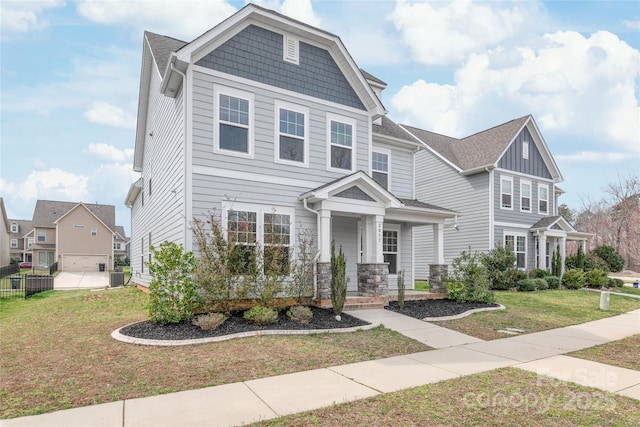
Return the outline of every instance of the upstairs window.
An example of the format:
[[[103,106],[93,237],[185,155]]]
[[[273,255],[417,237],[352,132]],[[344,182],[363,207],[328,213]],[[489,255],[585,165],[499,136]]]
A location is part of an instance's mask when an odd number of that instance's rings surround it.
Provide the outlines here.
[[[16,224],[11,224],[11,233],[18,233],[18,225]]]
[[[506,209],[513,209],[512,203],[513,195],[513,181],[511,177],[501,177],[501,208]]]
[[[27,242],[27,248],[32,248],[30,247],[34,244],[34,240],[33,238],[29,238]]]
[[[389,153],[377,152],[373,151],[372,154],[372,176],[375,181],[379,184],[386,189],[389,189]]]
[[[527,181],[521,181],[520,187],[521,193],[521,211],[526,212],[531,212],[531,182]]]
[[[252,126],[252,95],[250,94],[230,89],[223,88],[214,90],[217,102],[217,107],[215,125],[215,136],[216,142],[214,147],[214,151],[227,154],[238,155],[246,157],[253,155],[253,146],[251,126]]]
[[[114,245],[113,249],[116,250],[121,250],[121,243],[119,242],[114,242]]]
[[[328,128],[329,142],[328,169],[347,171],[353,171],[355,158],[354,152],[355,128],[355,122],[349,119],[328,116]]]
[[[529,142],[527,141],[523,141],[522,144],[522,156],[524,160],[529,159]]]
[[[549,204],[548,195],[548,185],[542,185],[542,184],[538,186],[539,214],[543,214],[548,215],[549,209],[548,202]]]
[[[10,239],[10,247],[13,248],[18,248],[18,239]]]
[[[91,228],[91,236],[97,236],[97,228]]]
[[[46,240],[46,231],[44,230],[38,230],[37,233],[37,241],[40,242],[45,242]]]
[[[308,165],[308,109],[280,102],[276,104],[277,122],[277,126],[275,158],[276,162],[297,165]]]

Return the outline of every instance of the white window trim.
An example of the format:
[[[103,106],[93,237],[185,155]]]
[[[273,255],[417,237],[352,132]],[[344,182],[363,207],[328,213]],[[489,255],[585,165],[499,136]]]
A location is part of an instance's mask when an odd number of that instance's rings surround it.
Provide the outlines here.
[[[524,267],[520,269],[527,271],[528,261],[528,238],[527,233],[523,233],[504,230],[503,233],[502,243],[505,248],[506,246],[506,236],[514,236],[514,245],[513,252],[516,257],[515,265],[517,266],[517,237],[524,237],[525,241],[524,260]]]
[[[391,192],[391,150],[386,148],[381,148],[374,147],[372,150],[372,155],[370,160],[371,162],[371,175],[373,178],[373,172],[386,173],[387,175],[387,190]],[[387,171],[373,170],[373,153],[378,153],[387,155],[388,161],[387,165],[388,169]]]
[[[36,233],[36,240],[39,242],[46,242],[46,230],[38,230]],[[40,240],[40,234],[42,231],[43,240]]]
[[[33,238],[28,238],[27,241],[27,248],[31,248],[29,247],[33,246],[34,242],[35,242]]]
[[[328,171],[345,173],[346,172],[356,172],[357,154],[356,148],[357,142],[357,133],[356,120],[352,118],[331,113],[327,113],[326,118],[326,129],[327,151],[326,167]],[[331,142],[331,122],[334,121],[352,125],[352,144],[351,169],[343,169],[331,167],[331,149],[333,145]],[[348,148],[348,147],[337,145],[338,146]]]
[[[309,108],[279,100],[275,100],[274,135],[274,144],[275,148],[274,153],[274,162],[277,163],[301,167],[309,167]],[[283,159],[280,158],[280,110],[283,109],[300,113],[304,115],[304,132],[303,144],[304,154],[303,161],[301,162]]]
[[[18,233],[18,225],[14,223],[12,223],[11,226],[11,233]]]
[[[549,215],[550,210],[549,193],[549,186],[546,184],[538,184],[538,204],[537,202],[538,208],[538,214]],[[547,208],[546,212],[541,210],[540,209],[540,203],[543,199],[540,198],[540,189],[544,187],[547,191],[547,196],[546,200],[547,204]]]
[[[523,141],[522,144],[522,155],[523,159],[528,160],[529,158],[529,149],[530,143],[527,141]]]
[[[98,232],[97,234],[97,228],[91,228],[91,236],[97,236]]]
[[[213,149],[214,153],[253,159],[254,157],[254,94],[236,89],[227,87],[214,86],[213,133],[214,138]],[[230,150],[220,148],[220,118],[220,100],[220,95],[224,95],[247,100],[249,104],[249,112],[248,137],[247,146],[248,152],[246,153]],[[242,125],[232,124],[239,127],[245,127]]]
[[[18,239],[10,239],[10,248],[18,248]]]
[[[522,212],[526,212],[530,213],[533,211],[532,204],[533,200],[532,193],[533,189],[531,181],[525,180],[520,180],[520,211]],[[523,196],[523,186],[528,184],[529,188],[529,209],[527,210],[523,209],[523,202],[522,204]]]
[[[299,57],[300,43],[298,39],[286,34],[283,37],[283,61],[299,65]]]
[[[513,192],[514,194],[513,179],[514,178],[507,176],[501,176],[500,179],[500,188],[499,186],[500,194],[499,202],[500,204],[500,209],[513,211],[514,201]],[[502,188],[502,182],[505,181],[509,181],[511,184],[511,194],[510,192],[511,200],[511,206],[509,207],[504,207],[502,201],[502,195],[508,193],[503,193]]]
[[[401,257],[401,224],[388,224],[384,223],[383,226],[383,231],[393,231],[397,232],[398,239],[397,242],[396,263],[397,267],[397,271],[402,270],[401,265],[402,258]],[[397,278],[397,273],[395,274],[389,274],[389,278]],[[384,256],[384,250],[383,253]]]

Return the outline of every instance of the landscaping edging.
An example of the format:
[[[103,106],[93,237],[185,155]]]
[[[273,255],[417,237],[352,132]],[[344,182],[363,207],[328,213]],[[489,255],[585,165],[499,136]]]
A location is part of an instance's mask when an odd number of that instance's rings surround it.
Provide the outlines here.
[[[222,336],[192,339],[178,340],[163,340],[138,338],[121,334],[120,330],[137,322],[124,326],[112,332],[111,337],[119,341],[132,344],[152,346],[177,346],[203,344],[214,342],[220,342],[237,338],[242,338],[265,335],[305,335],[323,333],[343,333],[354,332],[358,330],[368,330],[380,326],[380,324],[374,324],[344,328],[317,329],[301,330],[269,330],[249,331],[226,335]]]
[[[434,322],[450,320],[454,320],[466,317],[472,314],[477,312],[497,310],[503,310],[507,308],[499,303],[497,307],[491,307],[472,309],[465,312],[457,315],[437,317],[429,317],[421,319],[421,320],[429,322]]]

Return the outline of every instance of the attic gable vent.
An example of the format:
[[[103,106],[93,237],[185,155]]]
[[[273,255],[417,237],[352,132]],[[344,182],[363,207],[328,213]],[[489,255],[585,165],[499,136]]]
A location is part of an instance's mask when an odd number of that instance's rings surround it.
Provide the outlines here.
[[[296,39],[286,35],[284,37],[284,61],[296,64],[297,66],[299,63],[299,41]]]

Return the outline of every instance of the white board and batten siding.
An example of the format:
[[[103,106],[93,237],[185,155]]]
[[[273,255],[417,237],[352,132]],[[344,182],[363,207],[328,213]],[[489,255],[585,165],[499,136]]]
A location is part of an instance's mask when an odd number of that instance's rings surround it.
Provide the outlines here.
[[[149,260],[150,246],[157,245],[164,240],[184,244],[185,240],[185,228],[184,224],[185,206],[184,194],[185,188],[184,174],[185,156],[184,144],[183,105],[182,92],[175,98],[163,96],[159,91],[160,77],[155,69],[152,73],[149,94],[149,109],[147,117],[142,177],[145,184],[132,207],[131,224],[132,233],[131,240],[131,271],[136,283],[148,285],[150,280],[147,266],[141,263]],[[148,240],[151,232],[151,241]]]
[[[453,223],[448,221],[444,231],[444,256],[446,264],[451,265],[453,259],[459,256],[461,252],[466,250],[477,251],[485,251],[490,249],[489,226],[490,216],[489,173],[485,172],[466,177],[427,150],[422,150],[416,156],[416,198],[421,201],[450,209],[461,213],[457,221],[458,226],[457,230],[452,227]],[[415,269],[417,280],[427,279],[429,275],[429,265],[433,263],[433,232],[431,226],[419,227],[414,230]]]

